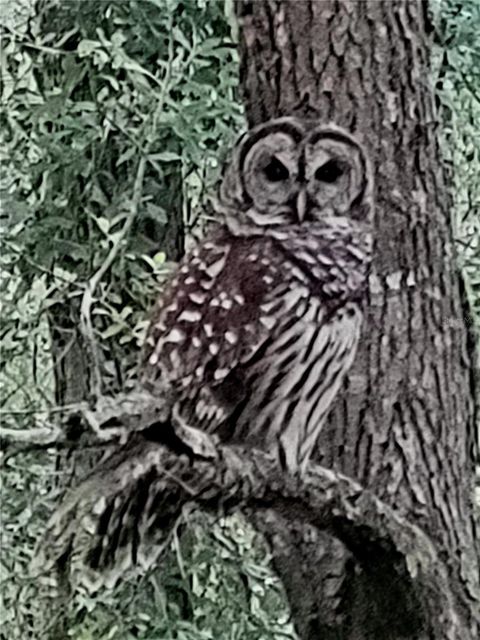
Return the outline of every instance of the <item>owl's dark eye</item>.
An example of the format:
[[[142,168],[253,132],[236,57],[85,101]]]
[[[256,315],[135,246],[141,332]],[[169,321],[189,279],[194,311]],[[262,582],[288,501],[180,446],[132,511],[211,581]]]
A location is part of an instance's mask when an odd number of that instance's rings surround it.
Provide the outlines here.
[[[315,171],[315,179],[322,182],[330,183],[334,183],[344,172],[344,168],[336,161],[330,160],[320,167]]]
[[[263,170],[266,177],[268,181],[273,182],[277,182],[287,180],[289,177],[289,172],[287,168],[276,158],[272,157],[270,161],[267,165]]]

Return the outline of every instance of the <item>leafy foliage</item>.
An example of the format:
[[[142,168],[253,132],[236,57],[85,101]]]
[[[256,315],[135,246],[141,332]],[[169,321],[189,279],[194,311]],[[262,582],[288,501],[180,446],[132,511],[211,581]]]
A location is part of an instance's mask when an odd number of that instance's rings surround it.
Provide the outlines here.
[[[175,260],[182,251],[182,226],[190,227],[205,208],[205,194],[216,179],[219,153],[240,125],[240,110],[232,98],[236,80],[234,50],[226,38],[228,29],[217,3],[147,1],[66,3],[44,0],[37,3],[37,15],[22,32],[9,29],[4,38],[3,100],[7,107],[2,114],[2,147],[9,150],[1,194],[8,228],[2,240],[9,259],[9,272],[21,273],[23,292],[43,273],[48,293],[44,309],[66,298],[78,305],[90,279],[105,263],[110,252],[116,251],[116,259],[93,293],[96,300],[92,312],[96,336],[106,356],[119,344],[126,353],[136,351],[157,284],[152,275],[161,277],[168,268],[164,260]],[[140,173],[141,159],[146,167]],[[57,287],[58,274],[63,280]],[[136,365],[136,355],[129,364]]]
[[[444,139],[443,151],[453,168],[453,192],[455,208],[453,218],[454,230],[457,241],[459,259],[469,287],[473,318],[467,318],[467,322],[474,324],[478,333],[480,329],[480,148],[478,142],[478,124],[480,120],[480,42],[478,36],[478,26],[480,22],[480,4],[475,0],[464,0],[460,2],[450,1],[434,3],[438,25],[439,44],[437,69],[437,93],[441,101]]]
[[[220,519],[214,523],[202,513],[188,514],[188,528],[182,536],[181,543],[177,535],[173,540],[172,553],[160,572],[143,575],[131,584],[132,590],[139,595],[133,603],[126,597],[125,588],[120,598],[118,593],[106,591],[93,600],[79,590],[73,604],[82,615],[74,629],[81,629],[81,638],[157,638],[191,640],[209,639],[267,640],[278,637],[294,638],[288,619],[289,613],[277,579],[268,567],[269,557],[265,549],[252,530],[237,518]],[[109,608],[116,615],[105,615]]]

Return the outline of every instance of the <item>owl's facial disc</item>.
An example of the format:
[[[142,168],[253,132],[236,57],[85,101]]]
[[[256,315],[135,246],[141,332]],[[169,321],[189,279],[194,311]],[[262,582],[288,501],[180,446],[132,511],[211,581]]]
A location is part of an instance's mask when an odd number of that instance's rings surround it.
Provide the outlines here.
[[[362,196],[364,185],[364,165],[359,149],[347,139],[343,140],[334,134],[330,137],[326,135],[305,145],[305,174],[307,185],[308,198],[312,203],[315,211],[319,214],[346,214],[350,209],[354,201]]]
[[[290,207],[289,202],[295,185],[298,172],[298,142],[286,133],[277,132],[269,134],[257,141],[247,153],[244,160],[243,171],[244,188],[256,211],[265,216],[264,224],[275,224],[274,218],[285,214]]]
[[[293,117],[278,119],[262,124],[243,135],[235,147],[232,162],[227,168],[219,190],[218,209],[232,227],[238,229],[246,222],[248,227],[255,226],[289,225],[319,220],[329,215],[347,215],[361,219],[369,215],[372,186],[370,164],[362,147],[349,132],[334,125],[323,125]]]

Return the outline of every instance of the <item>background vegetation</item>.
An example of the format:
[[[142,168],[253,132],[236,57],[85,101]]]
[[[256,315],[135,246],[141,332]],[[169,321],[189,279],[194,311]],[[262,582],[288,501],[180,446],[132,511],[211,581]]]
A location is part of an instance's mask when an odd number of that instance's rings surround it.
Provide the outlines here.
[[[1,267],[2,279],[0,394],[3,427],[26,429],[42,425],[54,407],[95,392],[112,392],[132,381],[150,305],[173,263],[209,220],[209,200],[227,148],[245,125],[237,93],[238,71],[232,3],[213,0],[146,0],[102,1],[12,0],[4,4],[1,61]],[[267,550],[240,518],[219,519],[213,525],[203,514],[184,514],[189,524],[186,535],[174,537],[168,559],[161,569],[143,576],[128,575],[120,588],[93,596],[79,589],[67,612],[68,635],[78,640],[102,639],[259,640],[294,638],[284,594],[270,568]],[[477,140],[480,117],[480,4],[475,0],[434,2],[435,27],[434,78],[442,121],[443,151],[452,168],[455,206],[452,215],[457,241],[459,263],[468,280],[472,312],[467,321],[480,328],[480,149]],[[85,472],[85,460],[59,458],[54,452],[33,452],[10,458],[5,465],[2,493],[3,529],[1,564],[2,639],[48,638],[59,614],[51,578],[33,581],[27,570],[41,529],[56,500],[74,476]],[[69,377],[69,367],[83,372],[81,389]]]

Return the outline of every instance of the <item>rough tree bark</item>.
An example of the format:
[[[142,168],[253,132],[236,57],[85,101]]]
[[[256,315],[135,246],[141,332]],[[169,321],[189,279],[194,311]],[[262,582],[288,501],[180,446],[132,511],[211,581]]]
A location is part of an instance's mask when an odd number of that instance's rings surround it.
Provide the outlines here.
[[[241,81],[250,126],[280,115],[299,114],[337,123],[355,132],[367,146],[375,165],[376,191],[376,251],[363,344],[354,367],[319,442],[317,461],[356,480],[429,534],[448,564],[451,582],[469,603],[479,575],[478,544],[472,512],[474,414],[473,357],[467,346],[467,330],[462,312],[461,282],[456,268],[450,220],[451,202],[438,144],[438,127],[429,80],[429,47],[425,4],[417,0],[355,2],[351,0],[239,1],[236,8],[240,24]],[[399,594],[378,558],[365,547],[361,563],[341,542],[303,524],[295,526],[274,511],[254,518],[273,544],[276,566],[284,583],[301,640],[415,637],[414,611],[409,621],[398,606]]]

